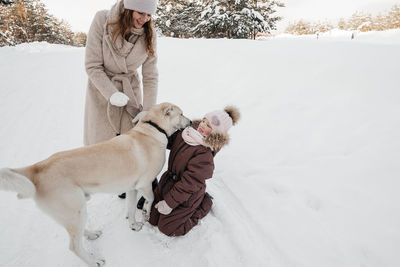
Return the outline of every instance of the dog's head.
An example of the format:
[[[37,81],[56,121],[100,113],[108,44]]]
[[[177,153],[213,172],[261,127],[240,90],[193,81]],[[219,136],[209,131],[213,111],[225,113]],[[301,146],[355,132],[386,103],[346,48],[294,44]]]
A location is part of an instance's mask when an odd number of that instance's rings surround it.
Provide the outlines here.
[[[164,102],[153,106],[141,120],[142,122],[147,121],[151,121],[155,123],[166,132],[169,137],[176,131],[184,128],[190,125],[191,121],[183,115],[182,110],[177,106],[168,102]]]

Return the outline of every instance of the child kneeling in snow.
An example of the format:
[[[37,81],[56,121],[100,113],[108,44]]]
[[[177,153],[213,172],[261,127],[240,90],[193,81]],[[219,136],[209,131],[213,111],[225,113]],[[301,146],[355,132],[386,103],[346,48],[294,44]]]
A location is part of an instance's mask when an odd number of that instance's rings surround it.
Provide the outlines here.
[[[149,222],[153,225],[158,227],[160,231],[169,236],[177,236],[184,235],[196,225],[200,219],[207,215],[210,210],[213,203],[212,198],[206,191],[206,179],[212,178],[214,167],[213,159],[215,155],[229,140],[228,131],[231,126],[236,124],[240,116],[238,109],[230,106],[223,109],[206,114],[201,121],[194,121],[192,127],[189,126],[182,131],[178,131],[169,138],[168,148],[170,152],[168,163],[168,169],[162,176],[157,186],[154,191],[154,200],[150,216]]]

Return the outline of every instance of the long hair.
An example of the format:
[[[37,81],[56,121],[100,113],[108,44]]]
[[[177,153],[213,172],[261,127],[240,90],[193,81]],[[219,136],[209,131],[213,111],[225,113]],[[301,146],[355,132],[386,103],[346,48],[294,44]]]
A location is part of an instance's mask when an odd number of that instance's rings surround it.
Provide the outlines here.
[[[112,42],[115,44],[116,39],[121,35],[124,40],[130,33],[130,31],[133,26],[133,10],[123,9],[123,11],[119,17],[116,21],[111,21],[107,23],[107,28],[112,26],[112,30],[111,34],[112,38]],[[152,19],[151,19],[143,25],[144,29],[146,48],[148,55],[153,57],[155,52],[154,50],[153,37],[153,26]]]

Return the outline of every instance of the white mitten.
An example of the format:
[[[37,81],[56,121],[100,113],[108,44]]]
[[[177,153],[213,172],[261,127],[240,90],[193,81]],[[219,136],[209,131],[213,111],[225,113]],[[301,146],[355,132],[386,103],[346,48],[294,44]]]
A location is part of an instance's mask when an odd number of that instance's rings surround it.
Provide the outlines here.
[[[166,215],[170,214],[172,210],[173,209],[169,207],[165,200],[161,200],[163,201],[158,202],[155,206],[161,214]]]
[[[110,98],[110,103],[115,106],[119,107],[123,107],[124,106],[128,103],[129,99],[129,97],[123,93],[121,92],[115,92]]]
[[[132,121],[133,125],[134,124],[140,121],[147,113],[147,111],[142,111],[140,112],[136,115]]]

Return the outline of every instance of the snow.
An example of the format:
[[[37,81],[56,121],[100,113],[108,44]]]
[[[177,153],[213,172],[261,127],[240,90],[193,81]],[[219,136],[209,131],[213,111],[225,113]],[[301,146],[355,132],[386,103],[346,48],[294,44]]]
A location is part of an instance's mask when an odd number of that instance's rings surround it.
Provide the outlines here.
[[[243,119],[230,130],[231,143],[216,156],[216,168],[213,179],[208,182],[208,191],[214,198],[214,205],[210,214],[196,227],[184,237],[167,237],[147,223],[139,233],[130,230],[124,216],[124,201],[113,195],[95,195],[88,203],[88,229],[102,229],[103,235],[96,241],[85,241],[85,246],[91,251],[104,256],[107,266],[291,266],[317,267],[374,266],[379,267],[400,266],[398,254],[400,247],[400,197],[399,193],[400,121],[399,30],[380,33],[360,34],[353,40],[332,34],[327,38],[301,38],[290,36],[271,38],[262,41],[240,40],[221,40],[159,38],[159,102],[168,101],[178,104],[189,118],[201,118],[204,113],[233,103],[241,109]],[[37,162],[56,152],[82,146],[83,112],[87,77],[84,68],[84,49],[40,43],[0,48],[0,122],[0,167],[21,167]],[[69,249],[67,232],[38,209],[32,200],[17,200],[15,193],[0,192],[0,266],[85,266]]]
[[[318,40],[339,41],[350,41],[355,43],[362,42],[386,44],[393,45],[395,44],[400,45],[400,29],[396,29],[384,31],[372,31],[366,32],[352,31],[348,31],[337,29],[333,29],[323,33],[319,33]],[[281,34],[273,37],[279,39],[291,39],[304,40],[317,39],[317,35],[299,35],[285,34]],[[268,40],[272,37],[260,37],[260,39]],[[355,37],[352,41],[351,37],[354,33]]]

